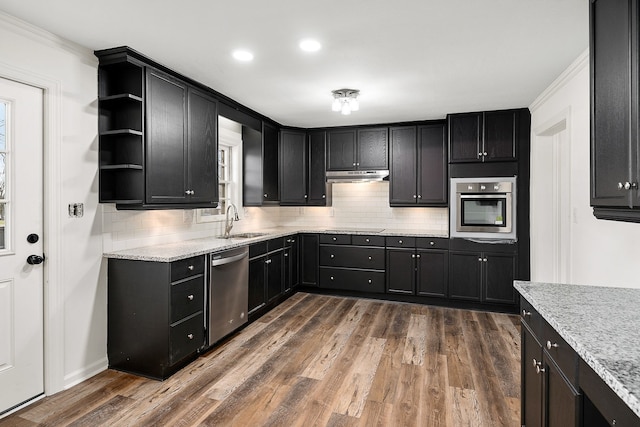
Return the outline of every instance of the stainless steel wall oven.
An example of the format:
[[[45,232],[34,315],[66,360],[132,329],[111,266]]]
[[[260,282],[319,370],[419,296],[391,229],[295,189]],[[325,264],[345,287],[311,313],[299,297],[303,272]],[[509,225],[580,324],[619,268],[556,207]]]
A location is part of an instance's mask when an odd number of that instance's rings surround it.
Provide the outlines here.
[[[493,177],[489,178],[452,178],[450,196],[450,236],[456,238],[462,238],[488,240],[517,240],[516,227],[516,177]]]

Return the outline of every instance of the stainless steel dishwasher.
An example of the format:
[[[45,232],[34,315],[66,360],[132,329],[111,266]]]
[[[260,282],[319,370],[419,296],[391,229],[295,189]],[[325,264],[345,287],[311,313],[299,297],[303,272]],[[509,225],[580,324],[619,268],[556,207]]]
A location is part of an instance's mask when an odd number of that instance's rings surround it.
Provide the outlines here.
[[[208,298],[208,342],[210,346],[234,331],[247,322],[248,300],[248,246],[210,254],[210,268]]]

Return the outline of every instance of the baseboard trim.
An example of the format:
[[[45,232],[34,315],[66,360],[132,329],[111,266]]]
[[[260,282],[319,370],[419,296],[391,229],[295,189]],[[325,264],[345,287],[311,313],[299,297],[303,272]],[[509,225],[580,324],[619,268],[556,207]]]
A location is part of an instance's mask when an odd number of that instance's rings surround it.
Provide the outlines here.
[[[98,374],[108,368],[108,361],[106,357],[89,365],[82,369],[76,371],[64,376],[64,390],[68,389]]]

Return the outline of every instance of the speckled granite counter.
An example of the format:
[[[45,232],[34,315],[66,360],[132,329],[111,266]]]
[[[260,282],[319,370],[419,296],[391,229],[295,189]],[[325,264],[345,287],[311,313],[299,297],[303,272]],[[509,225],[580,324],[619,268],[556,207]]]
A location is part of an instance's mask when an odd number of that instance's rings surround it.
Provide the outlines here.
[[[515,288],[541,315],[624,402],[640,417],[640,325],[638,308],[640,307],[640,289],[600,287],[515,281]]]
[[[434,237],[447,238],[446,232],[430,230],[422,230],[418,231],[410,230],[359,229],[326,228],[318,229],[314,228],[278,227],[264,230],[254,230],[253,232],[265,233],[263,235],[249,238],[237,238],[225,239],[214,237],[195,239],[172,243],[147,246],[118,251],[104,253],[103,256],[107,258],[128,259],[132,260],[162,262],[169,262],[213,252],[225,250],[275,238],[287,236],[298,233],[354,234],[362,234],[367,235],[371,234],[393,236]]]

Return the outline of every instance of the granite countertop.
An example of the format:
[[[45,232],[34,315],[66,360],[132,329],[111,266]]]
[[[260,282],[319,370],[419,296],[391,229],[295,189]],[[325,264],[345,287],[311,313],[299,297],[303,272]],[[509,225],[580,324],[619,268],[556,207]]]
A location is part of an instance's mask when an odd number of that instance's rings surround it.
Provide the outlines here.
[[[213,252],[217,252],[247,245],[276,238],[283,237],[298,233],[352,234],[367,235],[426,237],[448,238],[447,233],[439,230],[403,230],[330,228],[296,227],[278,227],[274,228],[251,231],[242,231],[237,234],[254,233],[261,233],[261,235],[249,238],[236,238],[224,239],[217,237],[210,237],[188,240],[172,243],[153,245],[104,253],[103,256],[107,258],[136,260],[141,261],[169,262]]]
[[[638,319],[638,307],[640,307],[640,289],[620,288],[542,283],[515,281],[515,288],[523,296],[578,354],[629,407],[640,418],[640,323]]]

